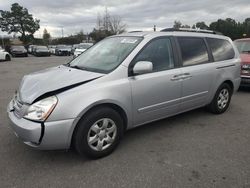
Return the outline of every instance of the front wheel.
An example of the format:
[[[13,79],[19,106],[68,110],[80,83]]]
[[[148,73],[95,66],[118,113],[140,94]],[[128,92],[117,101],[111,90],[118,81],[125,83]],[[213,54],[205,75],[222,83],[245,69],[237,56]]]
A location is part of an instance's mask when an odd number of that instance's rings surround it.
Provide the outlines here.
[[[10,55],[6,55],[5,57],[5,61],[11,61],[11,59]]]
[[[227,83],[223,83],[218,89],[212,101],[207,107],[209,111],[216,114],[220,114],[225,112],[228,108],[230,103],[233,90],[232,89]]]
[[[96,108],[92,110],[83,117],[79,122],[74,132],[73,139],[73,145],[77,152],[81,155],[85,155],[91,158],[100,158],[108,155],[113,152],[119,143],[121,138],[123,134],[123,121],[119,113],[111,108],[105,107],[99,107],[101,108]]]

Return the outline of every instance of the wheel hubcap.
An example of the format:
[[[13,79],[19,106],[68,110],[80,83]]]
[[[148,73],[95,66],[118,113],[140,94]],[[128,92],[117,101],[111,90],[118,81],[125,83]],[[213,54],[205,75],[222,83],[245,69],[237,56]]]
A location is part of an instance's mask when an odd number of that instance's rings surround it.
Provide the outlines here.
[[[117,134],[117,127],[113,120],[112,120],[108,118],[104,118],[95,122],[90,128],[87,139],[88,143],[89,146],[94,150],[98,151],[102,151],[106,149],[111,146],[115,139]]]
[[[218,97],[217,102],[219,109],[224,109],[226,106],[229,100],[229,91],[226,89],[222,89]]]

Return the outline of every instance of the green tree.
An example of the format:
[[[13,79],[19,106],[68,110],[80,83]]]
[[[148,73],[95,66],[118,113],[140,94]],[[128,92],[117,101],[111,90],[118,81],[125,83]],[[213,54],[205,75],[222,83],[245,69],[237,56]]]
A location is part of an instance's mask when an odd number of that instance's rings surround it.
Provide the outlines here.
[[[194,28],[205,29],[205,30],[209,29],[209,26],[206,25],[205,22],[201,21],[203,22],[197,22],[194,26],[196,27]]]
[[[33,34],[40,28],[39,23],[40,22],[38,19],[34,19],[32,15],[33,14],[29,14],[28,10],[17,3],[13,3],[11,7],[11,10],[9,11],[0,10],[0,15],[1,13],[0,20],[0,27],[3,32],[8,32],[8,34],[14,33],[18,33],[22,36],[20,36],[20,40],[24,42],[26,44],[32,40],[33,38]]]
[[[173,27],[174,29],[185,28],[192,28],[188,25],[187,24],[183,25],[182,24],[180,21],[175,20],[174,23]]]
[[[77,39],[77,43],[80,43],[84,41],[85,39],[86,41],[86,36],[83,31],[82,29],[80,32],[76,33],[75,38]]]
[[[250,18],[246,18],[242,25],[243,35],[244,33],[246,37],[250,37]]]
[[[175,20],[174,23],[173,28],[178,29],[182,27],[182,23],[179,21]]]
[[[221,19],[218,19],[216,22],[212,22],[209,27],[211,30],[218,31],[227,36],[233,39],[233,40],[238,38],[242,38],[243,32],[242,23],[238,22],[238,24],[234,19],[230,18],[226,18],[225,20]]]
[[[49,44],[51,37],[50,33],[48,33],[47,29],[44,29],[43,34],[43,36],[44,44],[47,45]]]

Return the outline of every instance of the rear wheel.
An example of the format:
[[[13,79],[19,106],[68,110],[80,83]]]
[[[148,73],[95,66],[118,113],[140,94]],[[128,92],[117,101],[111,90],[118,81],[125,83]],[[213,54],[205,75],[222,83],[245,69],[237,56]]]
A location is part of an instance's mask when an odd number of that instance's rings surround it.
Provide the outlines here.
[[[11,59],[10,55],[6,55],[5,57],[5,61],[10,61]]]
[[[233,90],[227,83],[223,83],[218,89],[212,101],[207,107],[209,111],[213,113],[218,114],[224,113],[227,109],[230,103]]]
[[[103,157],[112,153],[119,143],[121,138],[123,134],[123,121],[121,117],[118,112],[117,112],[111,108],[105,107],[99,107],[101,108],[96,108],[92,110],[83,117],[79,122],[74,132],[73,139],[73,145],[76,150],[80,155],[84,155],[91,158],[98,158]]]

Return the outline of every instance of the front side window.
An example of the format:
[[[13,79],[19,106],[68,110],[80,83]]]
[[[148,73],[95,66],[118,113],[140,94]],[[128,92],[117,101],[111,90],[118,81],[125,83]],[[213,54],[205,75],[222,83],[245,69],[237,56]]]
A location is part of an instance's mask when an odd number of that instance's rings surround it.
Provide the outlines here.
[[[140,61],[147,61],[152,62],[153,66],[153,71],[155,72],[169,69],[174,68],[174,62],[173,53],[171,45],[171,42],[169,38],[158,38],[160,39],[155,39],[148,44],[147,45],[136,57],[133,61],[133,64]]]
[[[88,70],[91,71],[105,73],[109,73],[122,63],[123,61],[132,51],[140,42],[143,38],[139,37],[112,37],[103,40],[96,44],[92,47],[87,50],[75,59],[71,61],[72,62],[68,65],[70,66]]]
[[[223,39],[207,38],[208,45],[210,46],[214,59],[214,61],[221,61],[228,60],[234,58],[235,55],[234,50],[232,46],[229,41]]]
[[[192,65],[201,64],[209,62],[209,59],[206,45],[203,39],[204,38],[185,37],[178,37],[178,42],[180,47],[183,65],[184,66],[188,66]]]

